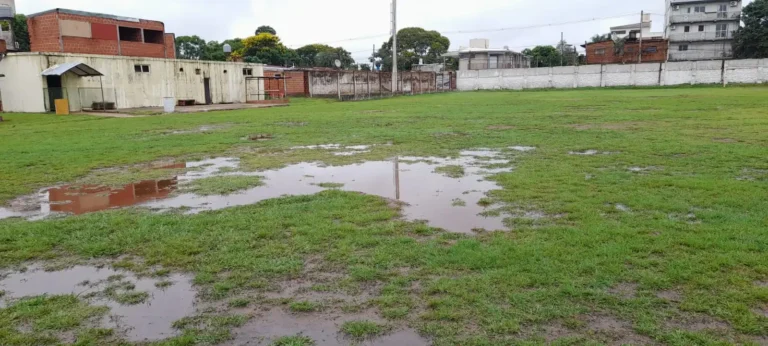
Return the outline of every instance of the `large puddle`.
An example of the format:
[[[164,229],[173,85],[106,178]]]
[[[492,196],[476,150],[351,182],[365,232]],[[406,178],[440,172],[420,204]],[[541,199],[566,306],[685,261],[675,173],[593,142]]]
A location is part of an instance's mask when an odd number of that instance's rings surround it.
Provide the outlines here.
[[[189,213],[253,204],[268,199],[291,195],[313,194],[331,188],[365,193],[404,202],[404,216],[410,220],[425,220],[432,226],[455,232],[469,233],[476,229],[493,230],[506,229],[503,222],[504,216],[494,212],[494,208],[485,197],[488,191],[500,189],[496,183],[486,179],[490,175],[511,171],[510,162],[501,151],[483,149],[462,152],[458,158],[399,157],[390,161],[375,161],[342,166],[327,166],[320,163],[301,163],[274,170],[251,173],[236,172],[240,160],[232,158],[219,158],[187,163],[188,172],[169,180],[145,181],[116,188],[100,186],[60,186],[42,191],[39,195],[26,197],[28,208],[0,208],[0,218],[19,217],[38,219],[56,213],[79,214],[131,206],[140,206],[162,211],[183,208]],[[221,175],[258,175],[264,177],[265,185],[228,195],[203,196],[177,189],[194,180]],[[532,147],[511,147],[509,151],[530,151]],[[363,147],[334,148],[348,150],[367,150]],[[35,206],[29,211],[29,205]]]
[[[196,292],[193,288],[189,277],[175,273],[166,278],[138,278],[128,272],[90,266],[76,266],[62,271],[47,272],[38,267],[33,267],[22,273],[11,273],[0,281],[0,290],[4,290],[5,294],[0,300],[0,307],[6,306],[14,299],[44,295],[57,295],[74,294],[87,299],[90,304],[110,307],[110,311],[102,321],[102,326],[119,330],[129,341],[161,340],[178,334],[172,326],[173,321],[195,314],[195,300]],[[119,293],[138,292],[145,292],[149,295],[145,301],[137,304],[119,304],[115,297],[105,293],[111,287],[121,287],[115,291]]]

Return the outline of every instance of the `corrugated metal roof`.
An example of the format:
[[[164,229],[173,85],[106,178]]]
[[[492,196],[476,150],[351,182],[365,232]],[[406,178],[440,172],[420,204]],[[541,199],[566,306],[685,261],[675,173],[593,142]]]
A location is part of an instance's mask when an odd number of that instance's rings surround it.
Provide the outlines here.
[[[54,66],[45,70],[40,74],[43,76],[60,76],[67,72],[71,72],[81,77],[92,76],[103,76],[103,74],[87,65],[83,63],[74,62],[70,62]]]

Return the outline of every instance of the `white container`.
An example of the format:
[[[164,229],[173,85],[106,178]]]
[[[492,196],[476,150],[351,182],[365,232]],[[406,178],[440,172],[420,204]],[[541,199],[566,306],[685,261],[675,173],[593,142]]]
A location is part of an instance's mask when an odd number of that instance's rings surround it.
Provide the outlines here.
[[[167,113],[173,113],[175,112],[176,102],[175,98],[171,97],[165,97],[164,100],[164,112]]]

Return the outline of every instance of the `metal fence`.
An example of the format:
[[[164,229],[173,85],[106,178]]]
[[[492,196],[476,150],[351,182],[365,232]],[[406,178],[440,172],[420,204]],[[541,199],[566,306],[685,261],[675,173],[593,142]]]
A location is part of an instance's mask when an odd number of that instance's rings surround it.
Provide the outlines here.
[[[410,95],[450,91],[456,88],[456,74],[452,72],[445,72],[441,73],[413,71],[398,73],[397,89],[393,91],[392,73],[388,72],[362,71],[312,71],[308,74],[310,97],[329,97],[341,100],[361,100],[388,97],[396,95]]]
[[[108,88],[103,89],[99,88],[78,88],[78,94],[81,107],[84,110],[91,110],[95,111],[108,110],[117,110],[117,100],[116,89]]]

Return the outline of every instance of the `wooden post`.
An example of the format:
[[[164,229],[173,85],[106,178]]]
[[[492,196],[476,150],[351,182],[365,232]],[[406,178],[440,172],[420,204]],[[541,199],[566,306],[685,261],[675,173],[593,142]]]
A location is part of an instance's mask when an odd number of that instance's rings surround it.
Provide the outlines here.
[[[356,89],[356,78],[355,80],[356,74],[354,70],[352,70],[352,75],[353,93],[353,99],[357,100]]]
[[[368,97],[370,100],[371,96],[370,81],[370,70],[369,70],[367,71],[366,72],[366,79],[367,89]]]
[[[340,85],[340,80],[341,76],[340,71],[337,71],[337,92],[339,101],[343,100],[342,99]]]

